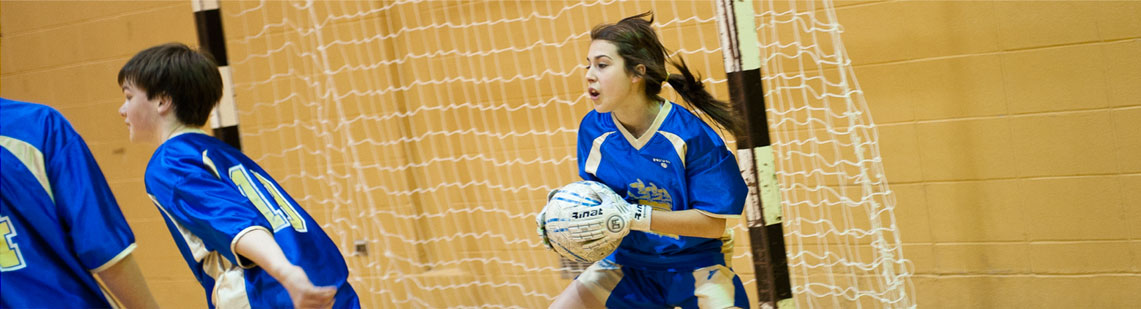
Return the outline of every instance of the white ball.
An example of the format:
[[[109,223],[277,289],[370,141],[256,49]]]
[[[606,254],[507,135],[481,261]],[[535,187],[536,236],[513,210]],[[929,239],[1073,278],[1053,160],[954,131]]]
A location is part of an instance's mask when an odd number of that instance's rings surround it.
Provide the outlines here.
[[[594,240],[605,242],[592,249],[583,249],[583,241],[570,236],[570,227],[581,220],[596,215],[602,215],[602,200],[597,191],[610,189],[603,184],[591,181],[579,181],[564,186],[552,192],[548,198],[545,217],[547,235],[554,250],[563,256],[574,261],[590,263],[600,260],[614,251],[621,242],[621,238],[610,238]]]

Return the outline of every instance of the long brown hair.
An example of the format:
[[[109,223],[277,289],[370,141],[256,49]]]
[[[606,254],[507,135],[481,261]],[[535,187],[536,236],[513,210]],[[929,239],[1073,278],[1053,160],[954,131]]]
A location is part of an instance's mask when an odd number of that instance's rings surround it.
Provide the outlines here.
[[[668,53],[651,26],[654,17],[652,10],[647,12],[625,18],[614,24],[601,24],[594,27],[591,32],[591,40],[607,40],[616,46],[619,54],[626,62],[626,71],[644,79],[645,95],[655,98],[659,98],[663,82],[668,82],[682,97],[688,104],[704,113],[723,128],[736,135],[742,133],[741,122],[727,102],[715,99],[705,88],[700,76],[692,73],[680,55],[674,60],[670,59],[669,63],[681,73],[669,75],[665,65]],[[640,64],[645,67],[645,72],[641,73],[635,69]]]

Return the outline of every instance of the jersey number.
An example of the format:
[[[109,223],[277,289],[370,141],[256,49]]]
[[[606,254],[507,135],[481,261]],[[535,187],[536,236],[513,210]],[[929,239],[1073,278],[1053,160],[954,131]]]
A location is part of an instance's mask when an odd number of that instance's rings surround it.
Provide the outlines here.
[[[0,238],[0,271],[12,271],[22,269],[26,266],[22,255],[18,246],[12,239],[17,234],[10,222],[8,217],[4,216],[0,218],[0,235],[4,236]]]
[[[240,190],[254,205],[267,220],[276,232],[277,231],[289,225],[298,232],[307,232],[306,222],[298,215],[295,207],[285,199],[280,190],[263,176],[255,172],[248,171],[245,167],[239,164],[228,169],[230,179]],[[254,176],[272,197],[280,209],[274,208],[254,185],[249,176],[251,174]]]

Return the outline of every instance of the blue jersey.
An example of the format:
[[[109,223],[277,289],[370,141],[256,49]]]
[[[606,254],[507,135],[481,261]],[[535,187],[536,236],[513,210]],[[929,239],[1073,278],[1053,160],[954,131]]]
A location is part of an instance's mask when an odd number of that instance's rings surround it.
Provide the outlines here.
[[[235,253],[236,241],[246,233],[258,229],[270,231],[289,261],[303,269],[315,286],[337,286],[336,304],[338,308],[360,306],[356,294],[347,281],[348,269],[340,251],[314,220],[281,187],[267,172],[238,150],[196,129],[179,132],[158,147],[147,166],[145,180],[147,192],[162,214],[171,233],[185,260],[206,291],[209,306],[268,308],[292,306],[286,289],[263,269]]]
[[[69,307],[74,308],[111,307],[114,302],[108,299],[93,275],[112,266],[135,250],[134,237],[102,173],[83,140],[56,110],[42,105],[0,99],[0,197],[0,286],[3,292],[0,296],[0,307]]]
[[[577,151],[580,176],[584,179],[602,182],[626,198],[628,202],[651,206],[657,211],[677,211],[695,209],[713,217],[728,218],[739,216],[742,211],[747,189],[735,159],[723,141],[707,124],[683,107],[667,101],[647,131],[639,138],[634,137],[609,113],[588,112],[579,126]],[[719,239],[659,234],[632,230],[608,260],[626,266],[648,269],[685,271],[718,264],[725,264],[725,254],[731,249],[732,235],[729,231]]]

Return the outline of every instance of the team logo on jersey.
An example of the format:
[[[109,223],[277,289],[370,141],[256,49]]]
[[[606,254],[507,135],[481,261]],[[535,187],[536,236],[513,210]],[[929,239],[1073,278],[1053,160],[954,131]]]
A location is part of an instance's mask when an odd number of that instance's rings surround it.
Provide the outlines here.
[[[671,211],[673,203],[671,196],[667,190],[658,186],[652,182],[645,182],[638,178],[635,182],[629,184],[628,194],[630,198],[637,200],[639,204],[651,206],[656,210],[660,210]]]
[[[635,182],[628,184],[628,196],[639,204],[645,205],[653,207],[655,211],[672,211],[673,200],[668,191],[652,182],[646,182],[637,178]],[[679,235],[665,234],[661,234],[650,232],[646,233],[677,239],[679,239]]]

